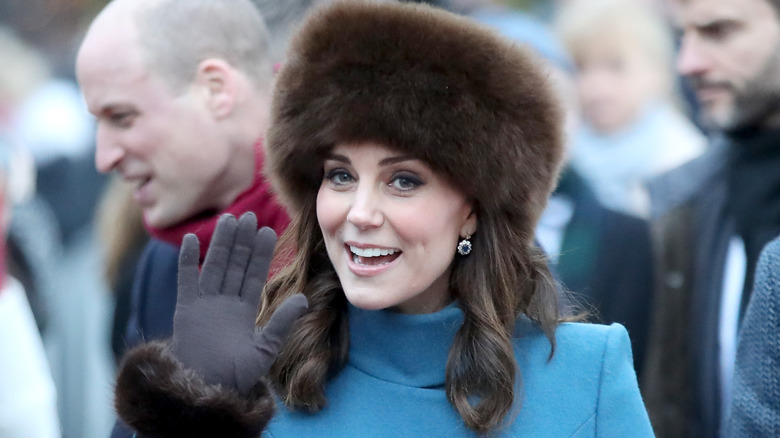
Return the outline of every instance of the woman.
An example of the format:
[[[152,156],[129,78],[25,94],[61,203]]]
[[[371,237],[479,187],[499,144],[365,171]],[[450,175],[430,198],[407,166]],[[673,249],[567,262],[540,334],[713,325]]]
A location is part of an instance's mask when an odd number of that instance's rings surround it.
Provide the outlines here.
[[[280,257],[292,260],[266,287],[258,322],[266,339],[259,341],[250,324],[237,328],[246,308],[253,309],[252,290],[269,262],[261,256],[274,241],[269,230],[255,231],[253,217],[223,218],[198,280],[196,240],[185,240],[172,348],[150,345],[129,354],[117,382],[117,410],[128,423],[147,436],[195,435],[256,436],[262,429],[267,436],[472,436],[479,433],[512,436],[652,436],[652,431],[638,391],[627,334],[622,327],[560,323],[556,289],[543,257],[534,244],[534,227],[554,185],[562,153],[562,116],[542,69],[528,52],[463,18],[426,6],[390,3],[337,2],[312,15],[292,43],[287,62],[277,78],[270,130],[266,142],[268,175],[294,221],[280,244]],[[303,308],[301,293],[308,299],[308,311],[296,322]],[[264,380],[263,376],[285,338],[277,359]],[[275,403],[283,404],[269,423]]]

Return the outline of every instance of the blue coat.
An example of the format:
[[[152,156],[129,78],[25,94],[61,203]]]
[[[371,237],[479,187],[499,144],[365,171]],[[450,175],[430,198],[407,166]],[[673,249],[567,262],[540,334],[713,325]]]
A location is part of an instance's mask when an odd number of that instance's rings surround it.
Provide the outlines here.
[[[733,402],[726,436],[738,438],[745,437],[780,437],[780,237],[768,244],[763,251],[758,264],[754,288],[741,329],[734,377]]]
[[[407,315],[384,311],[365,311],[349,307],[350,347],[348,364],[326,387],[327,407],[315,414],[292,412],[281,406],[264,434],[269,437],[438,437],[474,436],[448,402],[443,388],[446,360],[452,340],[463,319],[461,310],[453,305],[438,313],[426,315]],[[526,318],[520,318],[514,334],[515,355],[521,374],[516,390],[518,395],[515,410],[498,436],[547,437],[652,437],[653,433],[638,389],[627,331],[619,324],[605,325],[564,323],[556,331],[557,346],[553,359],[548,361],[551,345],[540,329]]]

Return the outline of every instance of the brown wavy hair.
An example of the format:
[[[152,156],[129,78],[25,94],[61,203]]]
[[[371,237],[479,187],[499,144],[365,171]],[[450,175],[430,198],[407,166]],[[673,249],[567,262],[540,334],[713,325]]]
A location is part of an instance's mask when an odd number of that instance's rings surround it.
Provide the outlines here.
[[[469,257],[455,257],[450,279],[450,291],[464,313],[464,321],[453,342],[446,369],[446,391],[448,399],[470,429],[482,434],[500,426],[515,402],[515,380],[520,378],[513,352],[512,333],[518,317],[523,314],[539,324],[555,349],[554,331],[560,320],[557,289],[542,252],[536,246],[524,243],[534,240],[528,236],[518,235],[511,218],[480,209],[477,202],[478,227],[472,238],[473,250]],[[324,388],[329,378],[339,372],[348,359],[349,333],[346,315],[347,301],[328,255],[316,217],[316,191],[309,202],[293,219],[289,228],[280,238],[277,256],[292,262],[276,274],[266,287],[257,323],[263,325],[282,301],[297,293],[302,293],[309,299],[309,312],[301,318],[271,370],[271,376],[281,397],[289,407],[315,412],[325,406]]]

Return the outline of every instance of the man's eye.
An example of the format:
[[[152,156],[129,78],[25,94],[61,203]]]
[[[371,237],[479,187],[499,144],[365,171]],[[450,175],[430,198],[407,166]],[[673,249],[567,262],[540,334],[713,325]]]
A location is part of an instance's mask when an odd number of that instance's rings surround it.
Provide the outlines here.
[[[131,113],[114,113],[108,118],[113,125],[121,127],[127,127],[131,125],[133,119]]]
[[[722,40],[724,39],[736,31],[739,27],[736,23],[730,22],[717,22],[701,27],[700,30],[701,34],[706,37],[713,40]]]

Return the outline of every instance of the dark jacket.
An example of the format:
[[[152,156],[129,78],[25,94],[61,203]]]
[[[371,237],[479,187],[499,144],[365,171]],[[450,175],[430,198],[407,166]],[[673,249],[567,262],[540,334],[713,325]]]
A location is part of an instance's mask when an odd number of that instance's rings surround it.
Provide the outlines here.
[[[128,322],[126,337],[128,348],[146,341],[164,339],[170,337],[173,331],[173,317],[176,303],[178,259],[179,248],[156,239],[152,239],[147,245],[139,263],[131,298],[133,311]]]
[[[756,264],[761,249],[780,232],[780,129],[767,131],[747,128],[715,140],[705,155],[661,177],[650,186],[653,208],[652,227],[657,286],[644,381],[646,402],[659,437],[718,437],[724,418],[721,402],[724,396],[721,386],[720,316],[727,256],[732,238],[737,236],[744,243],[745,277],[737,310],[741,316],[750,297]]]
[[[135,280],[133,286],[131,300],[131,313],[125,336],[125,350],[147,341],[164,339],[170,337],[173,331],[173,317],[175,309],[177,294],[177,280],[179,247],[152,238],[146,246],[138,264]],[[118,420],[110,438],[132,438],[133,432]]]
[[[648,330],[649,308],[651,304],[652,284],[651,252],[649,228],[647,222],[641,219],[608,209],[600,203],[582,178],[570,169],[562,177],[555,195],[565,197],[571,201],[574,209],[571,219],[565,227],[560,253],[555,269],[566,288],[575,294],[575,301],[582,301],[595,308],[599,322],[608,324],[615,322],[623,324],[629,332],[637,375],[641,378]]]
[[[656,288],[647,355],[642,385],[646,404],[658,437],[717,437],[721,419],[720,398],[718,325],[725,260],[730,237],[735,233],[734,223],[727,210],[727,170],[728,148],[725,143],[717,143],[701,157],[657,179],[650,186],[652,202],[652,231]]]

